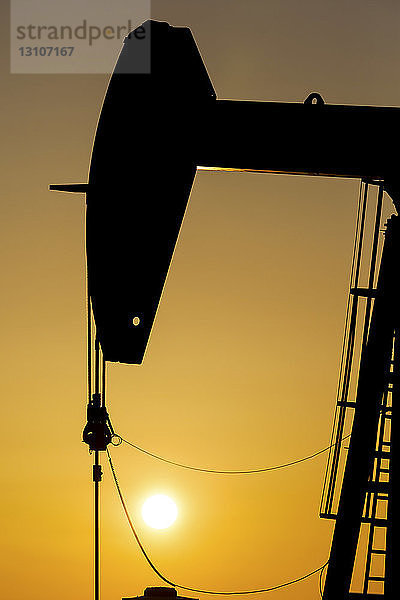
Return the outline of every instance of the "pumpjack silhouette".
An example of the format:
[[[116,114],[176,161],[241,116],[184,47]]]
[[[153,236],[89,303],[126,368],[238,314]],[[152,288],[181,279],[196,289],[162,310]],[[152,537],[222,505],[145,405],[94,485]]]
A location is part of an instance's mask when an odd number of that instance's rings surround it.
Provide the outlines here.
[[[125,40],[105,97],[94,142],[88,183],[52,185],[50,189],[86,193],[87,209],[86,234],[87,246],[88,294],[96,328],[96,357],[95,394],[89,393],[88,421],[85,440],[95,452],[94,486],[102,479],[97,454],[105,449],[113,436],[99,377],[99,355],[102,351],[104,374],[106,362],[142,363],[197,168],[356,178],[363,180],[366,189],[373,184],[378,187],[377,211],[368,288],[360,288],[357,280],[352,290],[351,326],[347,349],[347,367],[352,363],[357,308],[364,297],[366,303],[364,331],[356,397],[351,401],[345,383],[338,403],[339,419],[321,516],[336,519],[323,596],[325,600],[372,598],[394,599],[400,597],[393,561],[399,542],[397,500],[399,460],[397,422],[400,385],[400,325],[399,270],[400,246],[399,216],[393,214],[387,225],[377,284],[374,288],[383,193],[388,193],[396,209],[400,207],[399,166],[393,143],[400,135],[400,108],[329,105],[315,92],[302,103],[255,102],[218,99],[190,30],[150,20],[140,27],[141,36],[129,35]],[[332,504],[339,471],[340,438],[347,410],[354,410],[353,426],[337,511]],[[360,531],[363,525],[369,526],[362,591],[350,591]],[[375,534],[380,527],[384,532],[384,544],[378,547]],[[150,65],[147,71],[136,68],[141,58]],[[382,571],[376,575],[374,560],[379,557]]]

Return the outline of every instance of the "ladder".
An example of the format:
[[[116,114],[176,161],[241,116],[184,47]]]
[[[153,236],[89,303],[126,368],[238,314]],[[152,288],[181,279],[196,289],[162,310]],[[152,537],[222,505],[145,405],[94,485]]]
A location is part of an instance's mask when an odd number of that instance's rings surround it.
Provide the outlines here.
[[[360,521],[369,525],[362,592],[349,592],[348,596],[349,600],[355,600],[368,599],[372,600],[385,598],[385,583],[390,577],[389,564],[386,560],[388,547],[387,542],[391,532],[390,503],[392,497],[391,490],[392,442],[391,438],[393,409],[393,382],[399,382],[400,376],[400,328],[393,337],[393,351],[388,378],[388,383],[382,400],[372,472],[367,483],[364,510]],[[335,513],[321,515],[327,518],[337,518]],[[376,531],[380,533],[381,542],[376,540]],[[378,557],[384,558],[379,562]],[[375,587],[374,592],[369,588]]]
[[[369,599],[374,600],[384,598],[388,596],[386,588],[391,578],[390,562],[386,560],[388,552],[388,541],[392,536],[391,500],[392,500],[391,478],[392,466],[392,427],[394,382],[398,383],[400,378],[400,329],[395,332],[393,340],[393,350],[387,384],[380,411],[376,449],[374,453],[374,461],[371,475],[367,485],[365,506],[361,522],[369,524],[367,548],[362,592],[349,592],[349,600]],[[380,533],[381,544],[375,540],[377,529]],[[380,556],[384,560],[378,561]],[[372,592],[371,587],[375,588]]]
[[[394,431],[396,408],[400,403],[400,217],[392,216],[388,221],[377,286],[373,290],[374,272],[372,268],[368,289],[352,288],[353,300],[351,319],[355,320],[359,298],[364,296],[367,300],[356,400],[349,400],[349,372],[345,370],[341,392],[338,396],[338,417],[336,421],[336,439],[330,463],[330,477],[326,477],[326,494],[321,505],[320,517],[336,519],[334,534],[323,595],[324,600],[351,600],[368,599],[393,600],[398,597],[399,590],[393,569],[393,549],[399,542],[398,522],[393,507],[398,505],[393,479],[397,477],[397,439]],[[335,487],[339,471],[340,443],[343,437],[346,412],[349,408],[354,409],[353,425],[338,506],[335,509]],[[358,547],[357,567],[362,563],[362,590],[350,591]],[[351,367],[354,344],[354,329],[348,340],[347,366]],[[362,525],[367,534],[366,546],[361,543],[360,532]],[[377,210],[375,234],[379,228],[381,211]],[[381,205],[383,192],[381,187],[377,203]]]
[[[379,593],[384,595],[386,576],[385,572],[387,548],[386,544],[388,523],[389,486],[391,456],[391,429],[392,407],[392,394],[393,388],[391,384],[394,362],[394,356],[392,356],[388,385],[385,391],[380,412],[377,446],[375,452],[372,476],[368,483],[364,513],[365,522],[369,522],[369,527],[363,587],[363,592],[359,596],[367,598],[370,594],[370,582],[380,587]],[[377,529],[381,531],[381,538],[380,547],[376,547],[379,543],[375,540]],[[379,557],[383,557],[383,561],[377,561]]]

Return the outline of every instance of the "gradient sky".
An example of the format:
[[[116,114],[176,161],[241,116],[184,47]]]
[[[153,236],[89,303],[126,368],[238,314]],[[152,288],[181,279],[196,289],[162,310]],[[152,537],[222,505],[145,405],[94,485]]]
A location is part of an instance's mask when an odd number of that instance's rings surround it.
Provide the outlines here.
[[[143,366],[110,365],[108,393],[110,413],[117,431],[139,445],[170,458],[205,467],[234,469],[271,465],[307,455],[328,445],[331,431],[358,190],[358,181],[261,174],[200,172],[197,178]],[[9,75],[9,4],[1,0],[0,113],[1,130],[1,346],[2,452],[0,512],[2,518],[0,575],[3,596],[9,600],[88,599],[92,593],[92,504],[91,459],[80,439],[85,420],[86,385],[84,197],[47,192],[48,183],[86,181],[93,136],[108,77],[104,75]],[[314,570],[328,559],[333,524],[317,517],[326,456],[286,470],[244,477],[226,477],[187,472],[165,465],[124,446],[111,450],[121,483],[143,542],[160,569],[170,578],[187,586],[231,590],[272,586]],[[191,27],[219,98],[300,102],[316,90],[330,103],[400,106],[399,3],[394,1],[258,0],[153,0],[152,17]],[[102,600],[141,594],[146,586],[161,584],[140,555],[127,528],[106,464],[102,493]],[[140,506],[146,497],[159,491],[174,497],[181,513],[174,527],[160,532],[151,530],[141,521]],[[319,598],[317,576],[295,586],[261,596],[301,600]]]

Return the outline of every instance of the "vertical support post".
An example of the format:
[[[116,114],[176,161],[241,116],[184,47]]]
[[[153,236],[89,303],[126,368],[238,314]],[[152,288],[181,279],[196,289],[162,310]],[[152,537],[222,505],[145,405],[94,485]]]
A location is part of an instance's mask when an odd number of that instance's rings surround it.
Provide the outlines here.
[[[99,485],[102,476],[101,467],[99,463],[99,451],[95,449],[94,454],[93,476],[94,488],[94,600],[99,600],[100,586],[100,551],[99,528]],[[100,351],[98,339],[96,335],[95,346],[95,394],[99,394],[99,371]]]
[[[99,511],[99,487],[102,477],[102,471],[99,459],[99,451],[95,451],[94,454],[93,475],[94,489],[94,600],[99,600],[100,594],[100,539],[99,522],[100,518]]]
[[[102,367],[102,376],[101,380],[102,390],[100,390],[100,345],[97,335],[95,339],[94,378],[92,371],[92,322],[91,301],[88,287],[87,296],[88,356],[88,392],[87,423],[83,432],[83,441],[89,445],[90,451],[94,453],[93,475],[94,493],[94,600],[99,600],[100,596],[100,500],[99,495],[102,478],[102,470],[100,462],[100,451],[104,451],[111,440],[112,434],[108,424],[108,416],[105,405],[106,371],[106,363],[103,356]]]
[[[399,597],[400,593],[400,588],[398,575],[394,562],[394,558],[399,550],[400,531],[399,530],[399,496],[398,487],[399,475],[398,423],[398,419],[400,400],[400,325],[398,320],[396,324],[394,350],[392,406],[392,412],[390,438],[389,484],[388,497],[387,520],[388,523],[386,542],[385,575],[385,600],[393,600]]]

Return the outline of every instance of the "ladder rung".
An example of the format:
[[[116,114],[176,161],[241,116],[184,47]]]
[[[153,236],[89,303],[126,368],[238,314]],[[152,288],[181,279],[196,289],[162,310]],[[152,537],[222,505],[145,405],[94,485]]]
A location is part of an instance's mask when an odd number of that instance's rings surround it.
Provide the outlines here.
[[[362,288],[358,287],[359,288],[351,288],[350,293],[355,296],[374,298],[377,296],[377,289],[366,288]]]
[[[382,518],[378,518],[368,517],[363,516],[362,518],[361,516],[361,522],[364,523],[369,523],[379,527],[387,527],[387,519]],[[337,519],[337,514],[331,513],[320,513],[320,517],[323,518],[327,518],[335,520]]]
[[[369,523],[379,527],[387,527],[387,519],[382,518],[366,517],[362,517],[361,520],[362,523]]]
[[[347,596],[349,600],[383,600],[385,595],[381,594],[374,594],[370,593],[366,594],[358,592],[349,592],[348,596]]]
[[[400,381],[400,376],[398,373],[390,372],[387,376],[387,380],[391,383],[399,383]]]
[[[367,488],[368,490],[374,492],[381,492],[388,493],[389,491],[389,483],[387,482],[373,481],[369,482],[368,481]]]
[[[388,473],[391,471],[387,468],[384,468],[378,467],[377,471],[379,471],[381,473]]]
[[[319,514],[320,518],[331,519],[335,519],[337,518],[337,514],[333,513],[328,513],[324,512]]]
[[[376,554],[386,554],[386,550],[384,549],[376,549],[372,548],[371,551],[371,553]]]
[[[349,592],[349,595],[346,597],[350,600],[383,600],[384,597],[383,594],[364,594],[361,592]]]
[[[376,450],[374,453],[375,457],[388,458],[392,457],[391,456],[391,452],[389,451],[382,451]]]
[[[378,494],[377,494],[376,498],[379,500],[388,500],[388,495]]]
[[[383,576],[368,576],[368,580],[375,581],[385,581],[385,577]]]

